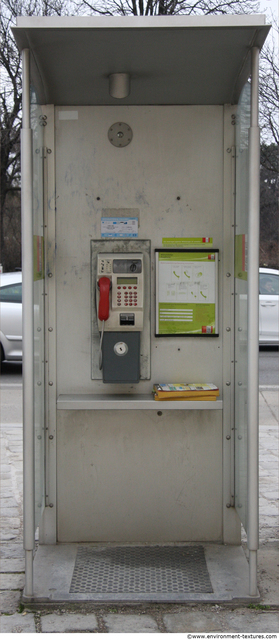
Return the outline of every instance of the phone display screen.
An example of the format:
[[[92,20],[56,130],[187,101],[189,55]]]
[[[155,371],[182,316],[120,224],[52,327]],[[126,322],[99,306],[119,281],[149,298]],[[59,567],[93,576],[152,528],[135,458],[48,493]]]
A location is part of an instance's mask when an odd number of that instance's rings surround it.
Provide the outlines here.
[[[117,285],[135,285],[139,282],[138,281],[137,277],[117,277]]]

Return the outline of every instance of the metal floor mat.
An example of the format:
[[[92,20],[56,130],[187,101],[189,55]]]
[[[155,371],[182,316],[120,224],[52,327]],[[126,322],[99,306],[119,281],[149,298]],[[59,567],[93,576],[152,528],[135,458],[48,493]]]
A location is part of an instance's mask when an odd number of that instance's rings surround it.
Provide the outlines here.
[[[202,546],[151,546],[147,547],[135,546],[104,547],[98,548],[81,546],[78,550],[69,593],[120,594],[152,594],[171,595],[189,593],[213,593],[212,587]]]

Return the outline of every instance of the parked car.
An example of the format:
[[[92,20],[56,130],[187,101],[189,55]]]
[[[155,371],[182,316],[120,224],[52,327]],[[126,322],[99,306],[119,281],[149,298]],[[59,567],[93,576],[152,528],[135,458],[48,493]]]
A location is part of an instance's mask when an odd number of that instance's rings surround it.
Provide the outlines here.
[[[260,268],[259,271],[259,343],[263,345],[279,345],[279,270],[264,268]]]
[[[14,272],[12,273],[4,273],[0,274],[0,337],[1,361],[22,361],[22,272]]]

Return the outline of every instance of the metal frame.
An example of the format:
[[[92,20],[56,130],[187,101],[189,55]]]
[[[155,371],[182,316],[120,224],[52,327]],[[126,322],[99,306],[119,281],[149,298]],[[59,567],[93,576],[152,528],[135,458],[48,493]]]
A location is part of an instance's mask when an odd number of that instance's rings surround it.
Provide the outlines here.
[[[22,170],[22,251],[23,273],[23,342],[24,346],[23,367],[23,430],[24,446],[23,471],[24,487],[23,491],[24,521],[25,576],[26,580],[24,596],[33,597],[33,551],[35,546],[34,489],[34,416],[33,323],[33,235],[32,212],[32,133],[30,125],[30,76],[29,72],[30,56],[29,49],[22,50],[23,71],[23,119],[21,135]],[[249,332],[248,349],[248,529],[249,569],[249,591],[251,597],[257,595],[257,560],[259,520],[258,499],[258,265],[259,243],[259,177],[260,155],[260,135],[258,123],[258,83],[259,49],[255,47],[251,50],[252,66],[252,87],[250,141],[249,150],[249,207],[248,262],[248,326]]]
[[[25,574],[25,596],[33,596],[33,550],[35,546],[34,533],[35,525],[34,502],[34,419],[34,360],[33,327],[34,323],[33,314],[33,232],[32,209],[32,133],[30,125],[30,76],[29,72],[30,56],[29,49],[23,49],[22,56],[23,117],[21,135],[22,209],[22,260],[23,290],[22,294],[23,306],[23,444],[23,502],[24,524]]]
[[[260,162],[260,132],[258,124],[258,94],[259,72],[259,48],[253,47],[251,54],[251,123],[249,135],[249,207],[248,230],[248,403],[248,458],[247,462],[248,468],[248,522],[247,531],[249,555],[249,591],[251,596],[255,596],[257,592],[257,551],[259,547],[259,523],[258,488],[259,482],[258,459],[258,446],[259,416],[258,405],[259,367],[258,363],[259,317],[258,295],[259,289],[259,222],[260,200],[259,178]]]

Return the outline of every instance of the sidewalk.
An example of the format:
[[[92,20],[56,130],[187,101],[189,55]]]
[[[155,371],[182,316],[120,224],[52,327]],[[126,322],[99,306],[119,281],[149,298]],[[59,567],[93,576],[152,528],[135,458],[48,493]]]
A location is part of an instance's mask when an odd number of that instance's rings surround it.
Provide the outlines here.
[[[57,632],[158,633],[198,632],[243,633],[279,633],[278,611],[279,575],[278,531],[278,387],[260,387],[260,548],[258,556],[258,581],[261,598],[261,605],[240,606],[234,605],[223,606],[215,605],[159,605],[112,606],[74,605],[65,607],[43,606],[33,612],[30,606],[25,605],[24,610],[21,604],[21,596],[24,583],[24,552],[22,546],[22,438],[21,413],[16,411],[12,399],[12,395],[5,391],[5,402],[2,409],[1,444],[1,534],[0,574],[1,582],[0,601],[1,615],[0,629],[2,633],[36,632],[40,633]],[[246,551],[246,538],[243,530],[243,546]],[[17,388],[16,393],[21,394],[21,389]],[[13,424],[8,423],[8,419],[13,419]]]

